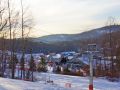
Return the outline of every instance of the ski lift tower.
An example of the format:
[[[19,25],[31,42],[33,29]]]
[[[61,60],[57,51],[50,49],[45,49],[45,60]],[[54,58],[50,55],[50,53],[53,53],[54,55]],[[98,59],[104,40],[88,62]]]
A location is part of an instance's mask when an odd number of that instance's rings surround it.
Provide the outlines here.
[[[87,50],[89,55],[89,59],[90,71],[89,84],[89,90],[93,90],[93,55],[96,50],[97,52],[97,45],[95,44],[88,44],[88,46]]]

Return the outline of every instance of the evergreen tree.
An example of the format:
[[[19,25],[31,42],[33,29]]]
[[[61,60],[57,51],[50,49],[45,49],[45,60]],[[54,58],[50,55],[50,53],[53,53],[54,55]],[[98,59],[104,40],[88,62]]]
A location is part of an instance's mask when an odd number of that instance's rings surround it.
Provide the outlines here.
[[[44,71],[45,72],[46,71],[46,67],[44,66],[46,66],[46,62],[45,57],[43,57],[42,55],[41,60],[38,65],[37,69],[40,73],[40,71]]]
[[[63,57],[61,59],[61,64],[66,64],[67,60],[67,58]]]
[[[12,69],[12,60],[9,59],[9,69]]]
[[[61,71],[59,66],[57,66],[56,72],[60,73],[59,72]]]
[[[32,55],[32,50],[30,50],[31,54],[31,58],[29,64],[29,69],[27,73],[27,79],[30,78],[30,72],[31,74],[31,78],[33,82],[33,73],[36,69],[36,65],[34,59]]]
[[[11,60],[9,60],[9,67],[12,71],[12,79],[14,79],[15,69],[15,67],[18,62],[17,56],[13,54],[11,58]]]
[[[19,63],[18,62],[18,60],[17,55],[14,55],[15,64]]]
[[[17,56],[15,55],[13,55],[12,62],[12,76],[13,80],[15,77],[15,71],[16,65],[18,62]]]
[[[35,71],[36,70],[36,66],[33,56],[31,54],[31,59],[29,63],[30,68],[28,69],[31,71]]]

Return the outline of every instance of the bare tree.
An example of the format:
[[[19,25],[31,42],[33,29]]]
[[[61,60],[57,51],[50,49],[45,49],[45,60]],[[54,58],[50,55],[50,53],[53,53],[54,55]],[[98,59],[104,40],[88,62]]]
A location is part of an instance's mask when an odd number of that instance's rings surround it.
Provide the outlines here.
[[[24,6],[22,0],[20,0],[21,2],[21,11],[14,9],[13,10],[13,6],[11,4],[11,0],[0,0],[0,48],[2,52],[1,56],[0,57],[1,58],[0,62],[2,65],[2,61],[5,59],[3,57],[5,50],[10,50],[11,54],[10,53],[10,58],[9,62],[11,71],[12,78],[15,78],[15,67],[16,63],[14,62],[16,62],[14,57],[16,54],[15,55],[16,49],[16,44],[17,38],[21,38],[22,42],[21,45],[22,43],[22,58],[20,64],[22,61],[21,69],[22,67],[21,73],[21,77],[24,77],[25,76],[24,67],[25,62],[24,60],[25,52],[25,48],[28,46],[24,45],[28,42],[26,42],[28,37],[29,37],[30,30],[32,27],[32,18],[31,18],[27,16],[25,16],[26,11],[24,10]],[[21,36],[23,37],[19,37],[15,35],[18,34],[19,34],[20,36],[20,29],[22,34]],[[9,45],[8,45],[4,43],[9,43]],[[10,39],[5,39],[8,38]],[[25,31],[26,30],[28,31]]]
[[[25,58],[23,57],[25,57],[26,43],[27,38],[30,32],[30,30],[32,27],[33,21],[32,23],[32,18],[27,17],[26,19],[25,15],[26,11],[25,12],[23,2],[24,1],[20,0],[21,2],[21,28],[22,32],[21,30],[22,35],[21,33],[22,37],[22,52],[21,65],[21,79],[22,77],[25,78],[25,68],[24,70]],[[27,33],[26,33],[25,29],[29,29]]]

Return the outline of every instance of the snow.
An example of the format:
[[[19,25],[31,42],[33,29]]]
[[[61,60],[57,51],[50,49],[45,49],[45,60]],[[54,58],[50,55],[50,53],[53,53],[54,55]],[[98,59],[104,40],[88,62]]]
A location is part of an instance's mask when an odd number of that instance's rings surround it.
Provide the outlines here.
[[[88,77],[84,77],[72,76],[65,75],[51,74],[49,74],[43,73],[39,75],[39,77],[42,76],[46,76],[46,77],[50,76],[50,79],[54,81],[54,83],[57,83],[55,84],[62,86],[60,87],[65,87],[66,82],[67,83],[70,83],[71,84],[71,88],[68,89],[73,90],[88,90],[89,80],[89,78]],[[120,82],[110,82],[102,78],[94,78],[94,90],[120,90]]]
[[[37,73],[35,74],[37,79],[39,79],[38,81],[34,82],[25,81],[21,80],[16,80],[4,78],[0,78],[0,90],[88,90],[88,88],[89,82],[88,77],[83,77],[73,76],[63,75],[48,73]],[[120,82],[110,82],[106,80],[103,78],[94,78],[94,90],[120,90]],[[45,81],[50,80],[54,82],[52,83],[48,83]],[[71,87],[68,87],[65,85],[70,84],[71,84]]]
[[[61,58],[61,55],[60,54],[56,54],[53,58],[59,58],[57,59]]]
[[[19,80],[15,80],[9,79],[0,78],[0,90],[69,90],[59,86],[57,86],[54,84],[55,85],[50,84],[46,84],[43,82],[31,82]]]

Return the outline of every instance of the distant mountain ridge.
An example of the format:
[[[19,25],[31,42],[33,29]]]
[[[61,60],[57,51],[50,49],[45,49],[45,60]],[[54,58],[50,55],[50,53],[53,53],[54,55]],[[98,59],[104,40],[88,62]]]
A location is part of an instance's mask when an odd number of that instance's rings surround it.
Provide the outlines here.
[[[104,38],[108,38],[106,37],[105,37],[110,31],[110,29],[112,33],[113,32],[117,33],[118,37],[116,38],[120,38],[120,25],[115,25],[111,26],[108,26],[100,28],[95,29],[85,32],[78,34],[63,34],[51,35],[45,36],[38,38],[28,38],[25,43],[26,48],[26,52],[24,53],[30,53],[30,49],[32,49],[33,53],[45,53],[54,52],[59,53],[57,52],[72,51],[79,51],[81,48],[82,46],[82,49],[86,49],[88,43],[91,43],[91,41],[93,41],[92,43],[96,42],[96,43],[100,44]],[[22,43],[22,39],[20,38],[15,40],[15,46],[16,52],[22,52],[21,49]],[[9,46],[10,40],[8,39],[4,40],[6,41],[6,47],[9,51]],[[1,50],[3,48],[1,47],[0,47]],[[0,39],[1,41],[2,39],[2,38]],[[1,42],[0,44],[2,44]]]
[[[107,26],[95,29],[87,31],[88,32],[85,32],[77,34],[58,34],[45,36],[37,38],[33,38],[32,41],[35,42],[51,43],[60,42],[71,41],[82,40],[92,38],[97,38],[106,33],[109,33],[110,30],[113,32],[120,30],[120,25],[113,25],[111,26]]]

